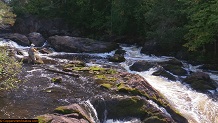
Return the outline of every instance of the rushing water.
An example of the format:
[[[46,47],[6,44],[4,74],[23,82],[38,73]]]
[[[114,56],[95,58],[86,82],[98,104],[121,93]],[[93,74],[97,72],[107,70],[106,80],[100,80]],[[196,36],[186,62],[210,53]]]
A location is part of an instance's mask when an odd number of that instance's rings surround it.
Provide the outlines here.
[[[218,123],[218,102],[213,100],[205,94],[200,93],[193,90],[187,85],[185,85],[178,81],[170,81],[167,79],[162,77],[150,75],[155,71],[155,67],[147,71],[141,72],[137,72],[131,71],[129,70],[129,66],[133,64],[134,62],[138,60],[153,61],[165,61],[169,59],[171,57],[162,57],[148,56],[140,53],[140,48],[133,46],[131,47],[123,47],[123,49],[127,51],[126,56],[127,61],[123,63],[121,63],[123,67],[127,69],[129,72],[138,74],[145,78],[149,83],[153,87],[160,92],[168,99],[172,106],[173,106],[177,109],[188,119],[190,123]],[[210,73],[209,74],[212,79],[216,80],[217,82],[218,78],[218,75]],[[191,65],[187,65],[189,70],[193,71],[197,71],[197,68]]]
[[[6,96],[0,97],[0,116],[4,118],[30,118],[33,116],[50,112],[57,106],[62,105],[66,105],[71,103],[80,102],[87,100],[92,96],[105,93],[97,89],[93,83],[89,82],[88,78],[82,77],[78,78],[78,79],[67,76],[63,76],[64,84],[58,85],[51,83],[50,80],[53,76],[58,76],[53,73],[47,71],[43,71],[39,66],[32,66],[31,68],[27,67],[23,76],[28,82],[21,85],[22,90],[18,90],[11,92],[6,93]],[[141,72],[130,71],[129,68],[133,63],[139,60],[142,60],[150,62],[155,62],[168,61],[171,57],[162,56],[162,57],[151,56],[145,55],[140,53],[140,48],[135,46],[129,46],[121,45],[122,49],[126,51],[126,56],[125,54],[126,61],[117,65],[124,67],[128,72],[138,74],[146,79],[152,86],[166,97],[173,107],[177,109],[188,119],[190,123],[218,123],[218,102],[214,100],[210,97],[205,94],[197,92],[193,90],[187,85],[182,84],[180,81],[170,81],[165,78],[157,76],[153,76],[152,73],[157,69],[153,68],[147,71]],[[109,55],[113,55],[114,51],[110,53],[94,54],[87,54],[96,57],[101,57],[101,59],[97,59],[88,63],[88,65],[98,65],[99,63],[113,65],[114,63],[109,62],[105,63],[105,58]],[[136,123],[141,122],[137,119],[132,119],[125,121],[119,121],[111,119],[106,119],[107,112],[105,112],[105,119],[104,123]],[[24,55],[28,55],[25,50],[29,47],[24,47],[20,46],[13,42],[9,42],[1,41],[0,45],[7,45],[18,48],[22,51]],[[54,60],[56,58],[52,56],[72,55],[76,55],[72,53],[56,53],[58,52],[47,55],[42,55],[42,57],[46,57]],[[198,70],[198,66],[193,66],[189,64],[184,63],[185,69],[192,71],[203,71],[199,69]],[[218,77],[217,72],[213,72],[207,71],[211,78],[218,81]],[[95,109],[92,106],[88,100],[85,104],[93,111],[91,115],[97,116]],[[58,59],[58,62],[65,63],[69,61],[66,59]],[[58,67],[54,64],[49,64],[50,69]],[[93,120],[98,121],[98,117],[94,117]],[[58,93],[61,91],[63,93]]]

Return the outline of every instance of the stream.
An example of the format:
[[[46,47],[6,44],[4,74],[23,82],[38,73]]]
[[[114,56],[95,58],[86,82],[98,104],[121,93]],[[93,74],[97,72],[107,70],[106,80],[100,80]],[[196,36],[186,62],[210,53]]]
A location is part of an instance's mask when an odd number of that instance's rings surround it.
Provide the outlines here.
[[[54,69],[59,69],[60,65],[67,63],[74,59],[81,59],[85,56],[91,56],[85,60],[88,65],[112,66],[124,69],[131,73],[138,74],[146,79],[150,85],[162,94],[170,103],[174,107],[179,110],[182,115],[191,123],[218,123],[218,103],[217,98],[212,98],[205,94],[194,91],[187,85],[183,84],[179,81],[171,81],[166,78],[152,75],[156,68],[152,68],[147,71],[140,72],[132,71],[128,68],[135,62],[140,60],[152,62],[166,61],[173,57],[162,56],[162,57],[151,56],[140,53],[140,47],[123,45],[121,44],[122,49],[126,51],[125,57],[127,61],[120,63],[113,63],[107,61],[106,57],[113,55],[115,51],[108,53],[95,53],[91,54],[87,53],[79,54],[81,53],[72,53],[56,52],[49,54],[40,54],[40,56],[52,61],[44,65],[30,65],[24,64],[23,71],[20,77],[22,81],[17,89],[7,92],[0,92],[0,118],[32,118],[36,116],[50,112],[58,106],[71,104],[74,103],[78,103],[89,100],[91,98],[113,96],[108,92],[102,89],[96,84],[90,81],[89,77],[81,77],[77,78],[66,75],[62,75],[62,79],[63,83],[58,85],[51,82],[51,78],[61,76],[49,71],[46,71],[42,68],[46,67]],[[186,70],[191,71],[203,71],[209,74],[211,78],[218,82],[218,72],[205,71],[198,68],[200,66],[194,66],[183,61],[183,64]],[[0,45],[8,45],[16,48],[22,51],[24,55],[28,55],[26,51],[30,47],[24,47],[16,44],[15,42],[1,41]],[[138,119],[133,119],[129,121],[119,121],[105,118],[104,123],[138,123]],[[216,92],[212,90],[211,93]]]

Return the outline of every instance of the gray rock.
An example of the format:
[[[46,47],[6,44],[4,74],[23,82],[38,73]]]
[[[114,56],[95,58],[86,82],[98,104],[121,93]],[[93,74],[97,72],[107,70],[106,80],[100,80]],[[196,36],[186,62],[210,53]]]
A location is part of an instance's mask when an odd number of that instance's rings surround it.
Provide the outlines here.
[[[36,32],[31,32],[33,33],[29,33],[28,36],[29,41],[35,45],[37,47],[41,47],[45,42],[46,41],[41,34]]]
[[[109,42],[106,42],[98,41],[86,38],[73,37],[67,36],[51,36],[53,37],[49,37],[48,42],[51,46],[53,48],[57,51],[68,52],[81,52],[98,53],[109,52],[118,48],[118,44]]]
[[[190,84],[191,87],[196,90],[202,92],[206,92],[208,90],[215,90],[216,88],[216,87],[213,80],[212,80],[208,74],[201,72],[196,72],[194,73],[193,73],[185,78],[183,82]]]
[[[24,35],[16,33],[7,33],[5,34],[1,34],[0,37],[5,39],[9,39],[13,41],[14,41],[20,45],[25,46],[29,46],[30,44],[30,42],[28,38]]]
[[[153,63],[148,62],[144,61],[139,61],[135,62],[131,67],[130,65],[130,70],[135,71],[141,72],[142,71],[146,71],[151,68],[155,66],[155,64]]]

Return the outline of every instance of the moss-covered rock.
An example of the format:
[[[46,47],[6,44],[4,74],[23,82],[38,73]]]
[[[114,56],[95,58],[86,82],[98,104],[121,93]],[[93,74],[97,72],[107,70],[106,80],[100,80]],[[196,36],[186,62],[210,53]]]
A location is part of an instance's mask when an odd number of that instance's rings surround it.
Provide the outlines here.
[[[110,85],[111,86],[107,88],[113,91],[125,93],[130,95],[141,96],[147,99],[147,100],[151,100],[153,101],[160,106],[165,108],[173,117],[172,118],[177,122],[183,123],[187,123],[188,121],[175,109],[170,106],[168,102],[165,98],[164,96],[154,89],[152,87],[145,79],[140,76],[139,75],[122,72],[120,72],[116,74],[113,75],[117,78],[117,81],[113,82],[110,83]],[[115,84],[111,84],[112,83],[116,83],[116,86],[113,85]]]
[[[152,87],[144,78],[138,75],[125,72],[117,71],[113,69],[100,67],[100,66],[83,67],[69,66],[70,65],[66,66],[65,67],[73,71],[75,71],[85,73],[89,76],[98,84],[102,87],[110,90],[118,94],[122,94],[134,96],[139,96],[146,100],[151,100],[161,107],[165,108],[172,116],[172,120],[181,123],[187,123],[188,121],[175,109],[170,106],[168,101],[166,100],[164,96],[154,89]],[[107,108],[108,112],[114,112],[112,113],[111,114],[111,118],[124,117],[132,116],[139,117],[144,119],[152,116],[156,116],[161,119],[160,121],[165,118],[163,115],[164,114],[156,113],[160,111],[159,109],[151,108],[150,108],[146,106],[152,106],[146,101],[141,101],[141,98],[139,99],[135,98],[137,99],[132,98],[134,99],[123,99],[126,101],[118,100],[120,101],[115,101],[118,107],[114,108],[113,109],[114,106],[108,109]],[[115,105],[114,101],[110,101],[109,105],[111,104]],[[147,109],[142,109],[142,107],[146,107],[146,108]],[[139,103],[143,102],[143,104]],[[133,103],[136,102],[138,103]]]
[[[111,89],[113,86],[113,85],[108,83],[105,83],[101,84],[101,86],[107,89]]]
[[[35,117],[34,119],[38,119],[38,122],[41,123],[50,123],[51,122],[53,118],[52,115],[51,115],[45,114],[47,115],[43,115]]]
[[[98,106],[95,106],[98,112],[98,114],[102,114],[104,110],[102,110],[102,108],[106,108],[105,110],[107,110],[107,118],[110,119],[121,119],[121,120],[127,117],[133,117],[138,118],[142,120],[150,117],[153,116],[157,117],[159,119],[167,119],[165,123],[171,123],[175,121],[173,119],[166,115],[157,108],[150,103],[149,101],[142,98],[138,96],[119,96],[117,97],[113,97],[113,98],[108,100],[104,100],[104,102],[99,102],[101,101],[96,102],[96,105]],[[104,103],[103,107],[99,106],[102,103]]]

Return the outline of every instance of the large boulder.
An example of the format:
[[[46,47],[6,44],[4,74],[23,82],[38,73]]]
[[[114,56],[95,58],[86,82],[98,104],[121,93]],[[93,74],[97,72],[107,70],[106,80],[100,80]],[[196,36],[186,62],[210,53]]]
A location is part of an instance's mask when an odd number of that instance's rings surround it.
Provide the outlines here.
[[[135,62],[131,67],[130,65],[130,70],[135,71],[141,72],[142,71],[146,71],[151,68],[155,66],[155,64],[150,62],[142,61],[139,61]]]
[[[161,123],[170,123],[175,122],[173,119],[161,111],[156,107],[150,103],[149,102],[149,101],[138,96],[119,96],[115,97],[115,95],[112,99],[102,100],[96,100],[94,103],[95,106],[98,112],[98,116],[100,119],[101,120],[105,120],[104,117],[105,114],[104,113],[106,109],[107,113],[107,118],[110,119],[120,119],[122,120],[127,117],[134,117],[139,119],[142,120],[156,116],[157,119],[155,119],[153,120],[151,119],[150,121],[155,121],[158,119],[159,120],[164,122]],[[100,121],[103,122],[105,121]]]
[[[136,74],[132,74],[124,72],[120,72],[113,75],[116,81],[115,82],[111,81],[101,81],[101,84],[103,88],[109,89],[112,91],[119,92],[126,95],[132,95],[139,96],[143,97],[143,99],[151,100],[160,106],[166,109],[166,110],[172,117],[172,118],[175,122],[182,123],[186,123],[188,122],[178,111],[170,106],[168,101],[157,91],[142,77]],[[131,110],[135,110],[141,109],[136,107],[140,105],[138,105],[136,105],[132,106],[136,108]],[[125,108],[128,109],[125,111],[120,110],[123,112],[123,116],[126,112],[130,112],[128,108]],[[120,109],[126,109],[124,108],[121,106],[125,104],[120,104],[118,103],[120,107]],[[103,80],[105,80],[105,78],[111,78],[111,75],[110,77],[105,75]],[[139,102],[139,104],[142,102],[138,100]],[[133,111],[133,115],[135,113],[137,113]],[[147,108],[145,108],[148,110],[151,110]],[[148,105],[145,103],[144,101],[145,105]],[[147,118],[149,117],[145,117],[143,118]],[[136,102],[138,101],[133,101]],[[139,116],[141,115],[136,115]]]
[[[69,35],[68,30],[69,30],[68,27],[67,23],[62,19],[60,18],[49,19],[47,18],[41,18],[37,16],[33,15],[24,15],[17,17],[17,18],[13,27],[12,26],[12,31],[18,33],[27,35],[28,34],[32,32],[38,32],[42,34],[45,38],[55,35]]]
[[[37,116],[36,119],[38,119],[40,123],[57,123],[61,122],[68,123],[95,123],[95,120],[94,122],[91,116],[90,118],[89,112],[82,106],[78,104],[73,104],[66,106],[62,106],[58,107],[55,109],[53,114],[48,114]]]
[[[165,69],[165,70],[175,75],[182,76],[184,76],[188,74],[188,73],[183,67],[183,66],[182,62],[175,58],[171,58],[170,60],[162,62],[157,63]]]
[[[184,82],[190,84],[191,87],[196,90],[202,92],[206,92],[208,90],[215,90],[216,88],[216,87],[213,80],[212,80],[208,74],[201,72],[197,72],[193,73],[185,78],[183,81]]]
[[[182,67],[183,65],[181,61],[175,58],[171,58],[171,59],[162,63],[167,64],[168,64],[180,66]]]
[[[163,68],[168,71],[174,74],[179,76],[183,76],[187,75],[187,71],[183,68],[179,66],[175,65],[167,64],[162,66],[164,67]]]
[[[176,79],[176,77],[171,74],[164,69],[163,67],[159,67],[159,69],[153,73],[151,74],[155,76],[160,76],[168,78],[170,80],[175,81]]]
[[[71,52],[81,52],[98,53],[109,52],[118,48],[118,44],[110,42],[106,42],[98,41],[86,38],[73,37],[67,36],[51,36],[53,37],[49,37],[48,42],[50,43],[51,47],[55,49],[56,51]]]
[[[9,39],[13,41],[14,41],[20,45],[25,46],[29,46],[30,44],[30,42],[28,38],[24,35],[16,33],[7,33],[5,34],[0,34],[0,37],[5,39]]]
[[[35,45],[37,47],[41,47],[45,42],[46,41],[41,34],[36,32],[31,32],[33,33],[29,33],[28,36],[29,41]]]
[[[121,49],[117,49],[119,50],[116,50],[114,55],[110,57],[109,56],[109,61],[114,62],[124,62],[125,60],[125,56],[124,58],[125,52],[125,51]]]

